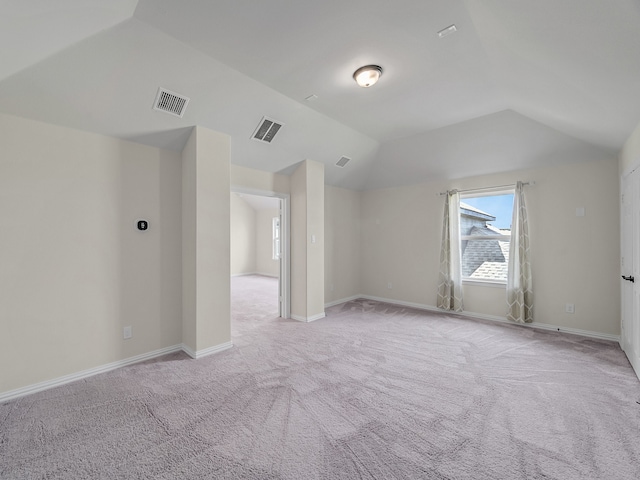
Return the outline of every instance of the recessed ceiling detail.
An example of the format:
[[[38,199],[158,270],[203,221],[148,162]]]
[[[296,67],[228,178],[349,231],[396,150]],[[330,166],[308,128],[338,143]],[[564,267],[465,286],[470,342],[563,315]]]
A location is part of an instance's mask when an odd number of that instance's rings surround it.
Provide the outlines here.
[[[437,32],[439,38],[442,38],[446,36],[456,32],[457,30],[456,26],[457,25],[453,24]]]
[[[251,137],[255,140],[270,143],[283,125],[283,123],[267,117],[265,115],[262,119]]]
[[[341,167],[345,167],[347,163],[351,161],[351,158],[344,156],[342,156],[336,164],[336,166]]]
[[[159,87],[153,109],[155,110],[164,112],[182,118],[190,99],[189,98]]]

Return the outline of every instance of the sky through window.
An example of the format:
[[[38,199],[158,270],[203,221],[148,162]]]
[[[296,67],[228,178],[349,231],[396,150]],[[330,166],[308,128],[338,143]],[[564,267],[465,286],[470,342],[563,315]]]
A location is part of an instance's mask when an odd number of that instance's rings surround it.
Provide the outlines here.
[[[461,198],[461,203],[462,202],[479,209],[491,215],[497,217],[495,221],[490,223],[494,226],[501,229],[510,229],[512,217],[513,194],[506,194],[504,195],[498,195],[479,197],[465,197]]]

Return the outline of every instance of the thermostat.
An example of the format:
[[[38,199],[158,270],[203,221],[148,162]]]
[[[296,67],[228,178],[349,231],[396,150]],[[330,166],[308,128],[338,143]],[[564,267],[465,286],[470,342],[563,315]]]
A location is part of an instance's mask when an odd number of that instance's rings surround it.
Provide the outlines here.
[[[137,222],[137,226],[138,230],[143,231],[147,230],[148,228],[148,221],[144,220],[140,220]]]

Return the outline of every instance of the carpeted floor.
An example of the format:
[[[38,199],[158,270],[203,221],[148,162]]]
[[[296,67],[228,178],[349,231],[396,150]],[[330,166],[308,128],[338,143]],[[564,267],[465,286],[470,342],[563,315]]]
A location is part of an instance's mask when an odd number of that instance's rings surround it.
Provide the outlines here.
[[[359,299],[327,310],[327,318],[308,324],[235,309],[234,348],[195,362],[182,353],[125,368],[0,405],[0,478],[8,479],[456,479],[638,479],[640,473],[640,384],[617,344],[573,336],[459,318]]]
[[[279,314],[278,298],[279,294],[279,279],[261,275],[244,275],[231,277],[231,317],[232,339],[235,343],[243,334],[263,325],[267,321],[276,319]]]

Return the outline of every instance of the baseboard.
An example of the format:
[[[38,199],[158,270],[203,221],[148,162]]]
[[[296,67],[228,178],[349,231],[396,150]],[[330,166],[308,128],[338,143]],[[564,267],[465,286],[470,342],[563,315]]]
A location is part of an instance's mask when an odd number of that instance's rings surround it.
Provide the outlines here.
[[[149,352],[125,359],[96,367],[38,383],[5,392],[0,394],[0,403],[4,402],[49,389],[99,374],[151,359],[168,354],[183,350],[183,345],[178,344]]]
[[[273,278],[279,278],[279,276],[278,274],[274,274],[276,275],[270,273],[256,272],[255,275],[258,275]]]
[[[325,304],[325,308],[328,308],[337,305],[341,304],[361,298],[365,298],[361,295],[355,295],[353,296],[352,296],[333,301]]]
[[[193,359],[199,359],[212,354],[218,353],[233,347],[233,343],[230,341],[224,343],[203,349],[196,351],[194,351],[186,345],[182,344],[182,350]]]
[[[472,312],[452,312],[440,309],[434,306],[379,297],[367,295],[361,295],[356,298],[361,298],[371,300],[430,311],[453,314],[469,318],[486,320],[530,328],[534,328],[572,334],[611,341],[620,342],[620,336],[591,331],[535,322],[522,324],[513,322],[504,317]]]
[[[632,354],[631,356],[627,355],[625,351],[625,354],[638,378],[640,381],[640,362],[637,357]]]
[[[305,317],[292,314],[291,317],[294,321],[295,320],[308,323],[322,318],[325,318],[326,315],[323,311],[322,313],[309,317]]]
[[[233,346],[231,341],[194,352],[187,345],[181,344],[171,346],[149,352],[125,359],[78,372],[5,392],[0,394],[0,403],[19,398],[31,394],[46,390],[79,380],[127,366],[179,351],[183,351],[193,359],[197,359],[229,349]]]
[[[243,273],[231,274],[231,277],[235,277],[244,276],[255,275],[259,273],[255,272],[246,272],[248,273]]]

